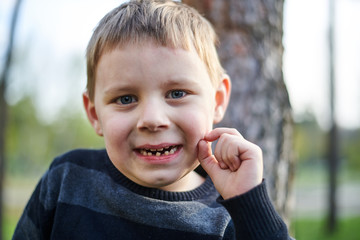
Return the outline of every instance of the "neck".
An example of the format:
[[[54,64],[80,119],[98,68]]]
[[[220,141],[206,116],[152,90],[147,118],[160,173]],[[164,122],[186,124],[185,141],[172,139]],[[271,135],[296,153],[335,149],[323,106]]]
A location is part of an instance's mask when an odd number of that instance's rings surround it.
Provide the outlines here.
[[[176,182],[170,185],[169,185],[162,187],[158,188],[165,191],[179,192],[190,191],[195,189],[204,183],[205,179],[197,173],[194,171],[192,171]]]

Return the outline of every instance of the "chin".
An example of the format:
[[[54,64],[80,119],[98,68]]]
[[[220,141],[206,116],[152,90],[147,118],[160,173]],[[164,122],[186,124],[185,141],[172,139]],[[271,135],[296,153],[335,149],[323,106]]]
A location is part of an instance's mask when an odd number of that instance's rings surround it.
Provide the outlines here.
[[[169,191],[179,191],[179,189],[184,184],[182,183],[183,177],[187,175],[187,172],[182,174],[178,173],[170,172],[171,171],[161,172],[154,171],[149,174],[149,176],[142,176],[141,182],[144,184],[139,184],[145,186],[145,187],[156,188]]]
[[[158,189],[166,188],[171,185],[172,185],[178,181],[180,180],[177,178],[170,178],[169,174],[168,176],[163,177],[157,176],[150,178],[145,179],[142,181],[144,186],[152,188],[160,188]]]

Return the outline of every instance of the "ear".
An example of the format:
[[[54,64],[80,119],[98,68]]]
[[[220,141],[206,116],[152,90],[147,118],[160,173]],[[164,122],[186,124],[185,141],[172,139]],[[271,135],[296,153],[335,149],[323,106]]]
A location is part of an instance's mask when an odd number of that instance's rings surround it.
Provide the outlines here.
[[[87,116],[97,135],[102,136],[103,136],[102,128],[97,115],[94,102],[89,98],[88,92],[84,92],[83,95],[83,102],[84,106]]]
[[[215,96],[215,106],[214,119],[213,123],[215,124],[220,122],[223,118],[229,102],[231,91],[231,81],[229,76],[225,74],[224,74],[223,78],[220,83],[216,91]]]

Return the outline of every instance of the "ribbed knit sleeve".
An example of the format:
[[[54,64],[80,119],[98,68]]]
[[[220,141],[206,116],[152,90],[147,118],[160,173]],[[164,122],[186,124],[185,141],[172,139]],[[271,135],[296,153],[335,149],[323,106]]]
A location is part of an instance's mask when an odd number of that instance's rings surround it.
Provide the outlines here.
[[[224,206],[232,217],[236,232],[236,239],[240,240],[249,239],[275,240],[286,239],[292,239],[288,234],[287,227],[274,208],[269,198],[266,188],[265,182],[264,180],[261,184],[248,192],[230,199],[224,200],[219,197],[218,202]]]

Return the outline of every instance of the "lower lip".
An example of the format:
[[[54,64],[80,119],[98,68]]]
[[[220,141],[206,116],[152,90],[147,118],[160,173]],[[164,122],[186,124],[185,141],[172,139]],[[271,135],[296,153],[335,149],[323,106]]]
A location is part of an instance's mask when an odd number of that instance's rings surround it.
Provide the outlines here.
[[[176,157],[177,158],[180,153],[180,151],[183,149],[180,147],[179,146],[177,150],[175,153],[167,155],[155,156],[147,156],[140,154],[142,153],[136,152],[136,154],[137,156],[147,162],[151,164],[166,164],[173,161]]]

